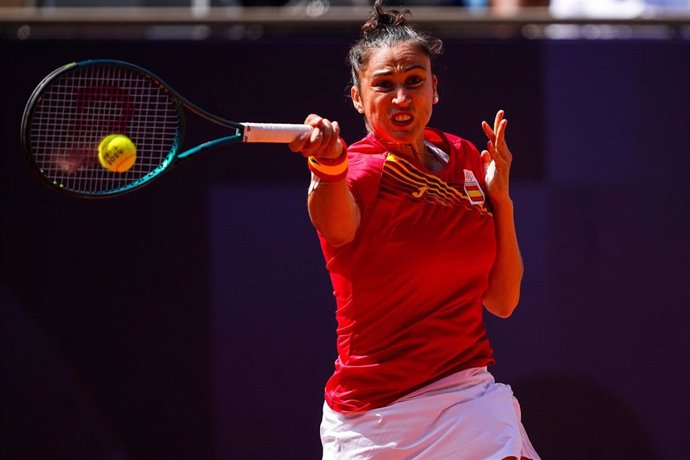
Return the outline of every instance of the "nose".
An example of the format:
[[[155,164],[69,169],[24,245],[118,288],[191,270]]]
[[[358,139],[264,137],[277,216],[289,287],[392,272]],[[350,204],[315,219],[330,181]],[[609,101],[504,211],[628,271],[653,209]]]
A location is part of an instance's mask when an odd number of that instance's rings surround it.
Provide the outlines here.
[[[394,104],[403,106],[409,104],[411,100],[405,88],[399,88],[396,92],[393,101]]]

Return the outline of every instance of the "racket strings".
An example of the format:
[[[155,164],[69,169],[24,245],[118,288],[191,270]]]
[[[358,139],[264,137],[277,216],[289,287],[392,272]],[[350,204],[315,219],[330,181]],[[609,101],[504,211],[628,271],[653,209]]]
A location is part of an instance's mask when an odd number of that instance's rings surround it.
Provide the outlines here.
[[[145,179],[158,168],[172,159],[181,128],[177,105],[170,93],[149,77],[134,70],[113,65],[99,65],[74,69],[62,75],[45,87],[37,101],[30,123],[30,141],[33,160],[44,176],[55,185],[74,192],[98,195],[120,190]],[[124,134],[133,141],[137,149],[137,158],[133,167],[124,173],[112,172],[102,167],[98,160],[98,147],[102,139],[111,134]]]

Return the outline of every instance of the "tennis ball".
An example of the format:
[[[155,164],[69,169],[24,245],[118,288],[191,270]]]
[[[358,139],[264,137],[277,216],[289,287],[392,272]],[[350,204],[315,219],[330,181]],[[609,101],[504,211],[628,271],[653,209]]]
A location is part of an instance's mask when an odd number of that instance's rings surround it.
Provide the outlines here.
[[[136,160],[136,146],[127,136],[120,134],[112,134],[105,137],[100,143],[98,147],[98,158],[101,165],[109,171],[121,173],[127,171],[132,168]]]

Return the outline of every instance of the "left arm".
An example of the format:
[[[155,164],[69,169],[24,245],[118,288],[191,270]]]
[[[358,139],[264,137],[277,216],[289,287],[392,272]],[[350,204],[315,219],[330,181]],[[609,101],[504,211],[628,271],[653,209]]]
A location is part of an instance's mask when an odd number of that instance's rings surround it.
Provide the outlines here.
[[[524,269],[518,243],[514,221],[514,207],[509,191],[509,177],[512,155],[506,144],[505,137],[507,121],[502,110],[497,113],[493,128],[486,122],[482,122],[482,127],[488,139],[486,150],[482,151],[481,155],[485,176],[485,181],[488,195],[492,205],[495,225],[497,249],[495,261],[490,273],[488,287],[483,296],[483,304],[494,315],[505,318],[510,316],[518,303],[520,295],[520,290]]]

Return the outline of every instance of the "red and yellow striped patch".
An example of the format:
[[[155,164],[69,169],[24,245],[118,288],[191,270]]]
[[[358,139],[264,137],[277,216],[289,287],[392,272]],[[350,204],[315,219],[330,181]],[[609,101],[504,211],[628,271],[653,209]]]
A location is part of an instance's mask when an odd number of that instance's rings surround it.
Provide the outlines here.
[[[385,193],[403,192],[411,198],[433,204],[452,207],[457,206],[465,206],[479,211],[484,214],[490,214],[489,210],[484,206],[485,200],[484,194],[471,171],[465,170],[465,184],[448,183],[433,175],[423,172],[408,161],[389,152],[383,170],[381,184],[381,191]],[[471,173],[471,179],[466,173]]]

